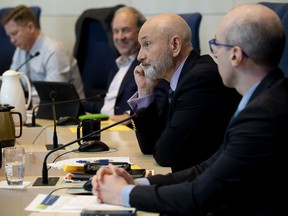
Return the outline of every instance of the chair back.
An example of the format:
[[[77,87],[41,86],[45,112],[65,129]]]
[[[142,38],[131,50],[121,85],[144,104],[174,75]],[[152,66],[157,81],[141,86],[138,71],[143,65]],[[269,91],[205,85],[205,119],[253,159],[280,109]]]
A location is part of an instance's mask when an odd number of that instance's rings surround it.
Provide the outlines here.
[[[109,74],[114,67],[117,67],[115,61],[118,55],[118,53],[114,47],[112,40],[111,23],[114,13],[121,5],[117,5],[116,7],[104,8],[88,9],[81,14],[76,23],[76,42],[74,48],[74,55],[77,60],[82,79],[84,90],[86,97],[94,96],[101,93],[106,93],[108,89],[108,78]]]
[[[286,36],[286,41],[285,46],[279,66],[283,71],[285,74],[285,76],[288,76],[288,3],[283,3],[265,2],[260,2],[258,3],[268,7],[277,13],[281,20],[285,28]]]
[[[12,60],[13,55],[16,48],[10,41],[10,39],[6,34],[4,27],[1,24],[0,29],[0,45],[1,49],[0,56],[0,75],[1,75],[7,70],[9,70]],[[38,26],[40,27],[40,22],[41,8],[37,6],[33,6],[31,7],[30,7],[35,14],[38,22]],[[8,7],[0,9],[0,21],[4,15],[10,10],[14,8],[11,7]]]
[[[199,54],[201,53],[200,44],[200,39],[199,34],[200,24],[202,19],[202,15],[198,12],[194,12],[196,13],[191,13],[179,14],[188,24],[191,29],[192,33],[192,44],[194,51],[198,52]]]

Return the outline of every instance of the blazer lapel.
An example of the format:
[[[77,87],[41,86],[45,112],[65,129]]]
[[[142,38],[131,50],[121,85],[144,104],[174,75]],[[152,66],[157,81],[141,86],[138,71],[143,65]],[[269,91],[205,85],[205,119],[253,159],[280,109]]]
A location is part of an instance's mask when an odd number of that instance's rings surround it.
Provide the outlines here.
[[[137,59],[136,57],[135,59],[130,66],[121,84],[118,94],[118,96],[122,94],[124,91],[126,87],[131,80],[131,79],[135,79],[133,78],[134,76],[134,70],[136,66],[140,64],[140,63]]]

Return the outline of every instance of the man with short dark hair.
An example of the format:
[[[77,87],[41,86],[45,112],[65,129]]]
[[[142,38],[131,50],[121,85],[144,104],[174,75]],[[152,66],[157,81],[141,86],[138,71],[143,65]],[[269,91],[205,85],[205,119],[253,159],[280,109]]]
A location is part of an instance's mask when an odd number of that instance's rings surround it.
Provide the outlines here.
[[[51,81],[66,82],[74,84],[80,98],[85,98],[82,81],[76,59],[72,55],[61,42],[54,39],[41,32],[34,14],[32,10],[24,5],[19,6],[14,8],[6,14],[3,17],[1,21],[7,34],[10,38],[12,44],[16,46],[16,49],[13,56],[13,60],[10,69],[14,70],[18,69],[20,65],[33,55],[39,51],[40,55],[32,59],[20,68],[19,71],[25,73],[31,81],[39,80],[42,81]]]

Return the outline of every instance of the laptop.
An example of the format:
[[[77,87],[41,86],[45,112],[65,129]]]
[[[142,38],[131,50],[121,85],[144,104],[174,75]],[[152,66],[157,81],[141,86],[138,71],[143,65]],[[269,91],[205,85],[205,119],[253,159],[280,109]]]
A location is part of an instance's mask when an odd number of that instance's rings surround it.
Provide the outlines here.
[[[51,91],[55,91],[55,103],[68,101],[62,104],[55,104],[56,119],[59,119],[59,117],[70,116],[77,119],[79,115],[85,114],[85,112],[80,101],[71,102],[70,100],[80,100],[79,96],[73,84],[65,82],[61,82],[39,81],[32,81],[32,85],[33,84],[39,96],[40,100],[40,105],[36,114],[36,118],[49,119],[53,120],[52,105],[43,105],[48,103],[52,103]]]

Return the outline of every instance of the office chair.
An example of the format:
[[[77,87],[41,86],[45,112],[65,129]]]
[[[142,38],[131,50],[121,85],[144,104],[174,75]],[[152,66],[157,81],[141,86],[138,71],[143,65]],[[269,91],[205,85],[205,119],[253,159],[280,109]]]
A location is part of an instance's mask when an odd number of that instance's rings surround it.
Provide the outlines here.
[[[3,26],[1,24],[0,29],[0,45],[1,49],[0,56],[0,75],[1,75],[7,70],[9,70],[12,60],[13,55],[16,48],[10,41],[10,38],[7,36]],[[38,25],[40,28],[40,22],[41,8],[37,6],[34,6],[30,7],[37,17]],[[0,21],[4,15],[10,10],[13,8],[11,7],[8,7],[0,9]]]
[[[82,79],[84,90],[86,97],[94,96],[102,93],[106,93],[108,89],[108,76],[111,70],[115,67],[117,67],[115,60],[119,55],[114,47],[112,39],[112,34],[110,26],[115,11],[120,7],[125,5],[118,5],[114,7],[91,9],[86,10],[81,14],[76,23],[76,42],[74,48],[74,56],[77,60]]]
[[[268,7],[276,12],[282,21],[283,24],[285,28],[286,34],[286,41],[284,49],[281,60],[279,64],[279,66],[284,72],[286,77],[287,76],[288,78],[288,3],[283,3],[265,2],[260,2],[258,3]]]
[[[195,13],[191,13],[179,14],[188,24],[191,29],[192,33],[192,45],[194,49],[194,51],[198,52],[199,54],[201,53],[200,44],[199,30],[201,21],[202,20],[202,16],[200,13],[196,12]]]

